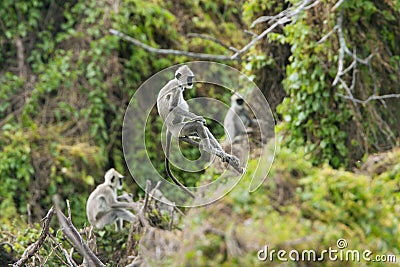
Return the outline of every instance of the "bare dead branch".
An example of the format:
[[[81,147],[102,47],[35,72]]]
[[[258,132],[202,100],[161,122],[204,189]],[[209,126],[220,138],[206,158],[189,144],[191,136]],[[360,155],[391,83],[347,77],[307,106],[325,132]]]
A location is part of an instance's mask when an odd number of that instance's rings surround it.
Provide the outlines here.
[[[356,103],[362,104],[366,104],[374,100],[381,100],[393,98],[400,98],[400,94],[395,94],[377,95],[372,95],[367,98],[368,99],[363,100],[355,98],[354,97],[341,94],[337,94],[338,96],[352,101]]]
[[[230,56],[200,53],[190,52],[180,50],[168,49],[160,49],[149,46],[136,39],[126,35],[116,30],[110,28],[109,32],[114,35],[118,36],[123,39],[132,43],[137,46],[141,47],[147,51],[154,53],[170,55],[177,55],[190,57],[205,60],[232,60]]]
[[[257,34],[249,30],[244,30],[244,33],[251,35],[253,37],[257,37]]]
[[[339,0],[331,10],[333,12],[345,1],[343,0]]]
[[[384,99],[395,98],[400,98],[400,94],[394,94],[378,95],[377,88],[372,69],[370,62],[374,55],[374,52],[364,59],[357,57],[357,52],[355,46],[352,52],[347,46],[342,27],[343,21],[343,12],[341,12],[338,17],[336,25],[332,31],[322,38],[319,42],[326,40],[335,30],[338,36],[340,46],[339,51],[338,66],[338,70],[335,78],[332,84],[334,87],[339,81],[348,95],[338,94],[338,96],[352,101],[354,105],[359,104],[365,105],[371,101],[377,100],[381,100],[385,106]],[[357,67],[357,63],[368,66],[372,79],[374,83],[374,93],[365,100],[358,99],[354,97],[352,92],[354,92],[358,70]],[[351,64],[346,68],[344,70],[344,60],[345,54],[350,55],[353,60]],[[350,71],[352,71],[352,75],[351,82],[350,86],[341,78]]]
[[[338,70],[335,78],[332,84],[334,86],[338,83],[340,78],[343,74],[342,75],[344,61],[345,51],[345,47],[347,47],[345,41],[342,30],[343,12],[341,12],[337,20],[337,25],[334,27],[337,27],[337,31],[340,45],[339,51],[338,66]]]
[[[72,267],[78,267],[78,265],[74,260],[72,257],[72,253],[68,253],[68,251],[64,248],[62,244],[58,242],[58,240],[52,235],[48,235],[55,244],[55,248],[54,246],[52,246],[53,250],[60,249],[67,261],[66,263],[56,252],[55,254],[63,263]]]
[[[144,213],[147,207],[150,193],[151,182],[150,180],[146,180],[145,196],[144,203],[140,211],[140,214],[141,212],[143,216],[144,214]]]
[[[225,48],[234,52],[237,52],[237,49],[233,47],[226,44],[220,40],[212,36],[204,34],[192,33],[187,34],[188,37],[196,38],[200,38],[202,39],[211,41],[220,45]]]
[[[218,43],[230,50],[236,52],[232,55],[220,55],[200,53],[170,49],[159,49],[148,45],[117,30],[113,29],[108,30],[110,33],[136,45],[150,52],[154,53],[172,55],[178,55],[207,60],[235,61],[240,61],[242,54],[246,53],[249,49],[262,39],[269,33],[279,26],[287,23],[293,20],[293,18],[297,17],[301,11],[312,8],[321,2],[318,0],[304,0],[299,4],[285,10],[274,16],[265,16],[260,18],[253,22],[252,26],[259,23],[267,21],[271,23],[275,21],[271,26],[258,35],[255,34],[249,31],[245,31],[246,33],[250,33],[254,38],[240,50],[224,44],[220,41],[213,37],[208,37],[206,38]],[[195,37],[200,37],[197,33]],[[204,38],[206,36],[200,36]]]
[[[318,0],[313,1],[310,5],[307,6],[308,2],[311,2],[306,0],[306,1],[301,2],[281,12],[274,16],[262,16],[253,21],[250,27],[251,28],[252,28],[256,25],[261,23],[268,22],[269,25],[273,22],[275,22],[284,17],[291,16],[292,16],[291,12],[300,8],[300,12],[302,10],[306,10],[310,9],[320,3],[320,1]],[[296,16],[299,12],[295,14]]]
[[[250,28],[252,28],[256,25],[264,22],[271,21],[271,19],[274,17],[272,16],[262,16],[258,18],[251,23]]]
[[[312,0],[304,0],[298,7],[294,8],[290,8],[283,11],[277,15],[270,18],[273,19],[280,18],[268,28],[265,30],[259,35],[253,39],[246,45],[232,56],[233,57],[230,58],[235,59],[245,52],[256,43],[265,37],[268,33],[272,32],[275,28],[286,23],[290,22],[294,16],[298,15],[310,2]],[[316,1],[312,1],[315,2],[319,2],[318,0]]]
[[[327,40],[336,30],[337,32],[337,28],[338,28],[336,24],[333,29],[327,34],[320,39],[317,43],[317,44],[321,44]]]
[[[54,212],[54,207],[51,207],[47,214],[43,219],[44,222],[41,234],[40,235],[38,240],[27,248],[22,255],[21,259],[17,261],[14,265],[15,266],[24,266],[29,259],[37,253],[49,234],[50,223],[55,211]]]
[[[148,228],[150,225],[145,216],[145,212],[147,208],[149,200],[149,194],[151,185],[151,181],[150,180],[146,180],[145,197],[143,205],[137,214],[140,223],[143,227]]]
[[[156,185],[151,191],[150,193],[150,197],[153,197],[155,193],[155,192],[159,187],[161,185],[161,181],[158,181]]]
[[[68,199],[66,201],[67,205],[68,217],[69,220],[71,220],[71,214],[70,203]]]
[[[309,5],[305,7],[304,6],[304,10],[306,10],[310,9],[314,7],[320,3],[320,0],[317,0],[313,2]]]
[[[103,267],[105,266],[90,249],[84,241],[75,227],[72,222],[70,218],[67,218],[61,210],[57,210],[57,216],[60,223],[62,227],[62,230],[64,234],[72,243],[79,253],[84,259],[87,266]]]

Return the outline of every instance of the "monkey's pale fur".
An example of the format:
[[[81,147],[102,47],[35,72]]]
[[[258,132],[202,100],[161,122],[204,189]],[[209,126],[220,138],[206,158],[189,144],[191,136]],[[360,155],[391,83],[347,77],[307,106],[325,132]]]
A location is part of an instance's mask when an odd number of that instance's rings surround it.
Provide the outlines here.
[[[104,183],[100,184],[90,195],[87,201],[86,210],[88,219],[91,225],[101,230],[106,225],[116,223],[117,231],[121,231],[123,220],[131,222],[134,221],[135,217],[128,209],[136,209],[134,201],[128,202],[118,201],[121,199],[127,199],[126,195],[117,196],[117,190],[122,190],[122,179],[125,177],[122,175],[113,168],[109,169],[104,176],[105,179]]]
[[[175,73],[175,78],[169,81],[160,91],[157,98],[157,108],[160,116],[164,122],[167,128],[166,149],[166,164],[168,175],[180,186],[193,197],[193,194],[189,191],[173,177],[169,170],[169,163],[168,159],[171,140],[171,135],[176,138],[183,137],[187,137],[194,134],[201,138],[200,147],[211,154],[217,155],[224,161],[229,161],[239,167],[239,161],[236,157],[226,153],[209,130],[205,125],[205,119],[189,111],[189,107],[183,96],[184,89],[192,89],[194,75],[188,66],[184,65],[179,67]]]
[[[236,93],[231,96],[231,106],[226,115],[224,122],[224,126],[225,134],[227,139],[229,138],[232,144],[238,136],[248,133],[246,128],[251,127],[253,123],[253,119],[251,117],[249,111],[245,107],[244,101],[241,95]]]
[[[189,111],[189,106],[183,97],[183,93],[186,88],[191,89],[193,86],[193,79],[194,75],[188,66],[183,65],[175,72],[175,79],[170,80],[160,91],[157,100],[157,105],[158,111],[167,128],[167,143],[168,141],[168,133],[177,138],[184,136],[188,136],[192,134],[197,134],[202,141],[202,149],[212,154],[219,156],[225,160],[234,160],[231,155],[225,153],[216,139],[205,125],[205,119]]]

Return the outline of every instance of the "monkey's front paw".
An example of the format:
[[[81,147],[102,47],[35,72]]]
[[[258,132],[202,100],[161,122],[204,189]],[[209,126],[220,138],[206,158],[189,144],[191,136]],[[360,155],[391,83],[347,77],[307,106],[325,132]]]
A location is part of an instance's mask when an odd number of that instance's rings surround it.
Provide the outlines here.
[[[190,120],[195,121],[202,123],[204,125],[206,125],[206,120],[201,116],[197,116],[192,119]]]

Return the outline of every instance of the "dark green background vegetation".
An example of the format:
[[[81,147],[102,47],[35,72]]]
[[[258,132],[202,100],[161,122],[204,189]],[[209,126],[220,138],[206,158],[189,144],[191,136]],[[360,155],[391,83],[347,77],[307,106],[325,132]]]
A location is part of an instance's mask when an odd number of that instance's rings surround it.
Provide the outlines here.
[[[331,86],[337,73],[340,47],[337,34],[333,34],[323,42],[317,42],[335,27],[341,13],[343,17],[343,31],[347,46],[361,58],[374,54],[368,65],[358,64],[353,92],[354,98],[365,99],[372,95],[400,94],[400,2],[395,0],[346,0],[337,10],[331,10],[337,1],[322,0],[315,7],[300,13],[293,22],[277,28],[242,56],[242,60],[221,62],[237,68],[252,77],[269,101],[276,119],[281,150],[267,182],[254,194],[249,194],[246,187],[240,185],[217,205],[190,211],[183,230],[190,245],[180,251],[185,257],[179,264],[187,266],[247,265],[256,264],[256,249],[268,244],[284,247],[323,249],[334,245],[337,238],[346,238],[352,248],[369,249],[378,253],[397,254],[400,261],[400,153],[395,147],[399,145],[400,131],[399,98],[394,98],[358,104],[340,95],[348,95],[342,83]],[[225,47],[209,40],[189,36],[190,32],[210,35],[230,46],[241,48],[253,38],[245,30],[260,33],[269,26],[262,22],[250,30],[251,23],[260,16],[276,14],[299,1],[268,1],[186,0],[178,1],[156,0],[70,0],[1,0],[0,6],[0,239],[13,245],[13,258],[19,258],[26,247],[38,237],[40,230],[39,222],[52,204],[52,196],[57,194],[63,199],[70,199],[74,224],[79,228],[86,224],[85,205],[88,195],[103,179],[104,172],[112,166],[129,176],[122,153],[121,132],[123,117],[130,98],[143,81],[158,71],[175,64],[194,59],[183,56],[160,55],[148,52],[110,34],[109,29],[113,28],[154,47],[214,54],[231,54]],[[195,231],[206,223],[223,231],[233,226],[243,243],[241,255],[225,253],[224,240],[212,234],[198,239]],[[159,172],[164,173],[163,153],[152,140],[159,140],[161,120],[155,119],[147,125],[146,131],[150,156]],[[115,256],[124,244],[126,236],[109,234],[114,230],[110,228],[98,238],[104,258],[118,262]],[[230,95],[207,91],[201,88],[187,97],[202,96],[215,97],[228,103]],[[198,183],[202,177],[178,173],[190,186]],[[362,168],[369,157],[378,151],[384,154],[378,161]],[[126,188],[137,196],[143,194],[130,179]],[[352,84],[352,73],[348,72],[341,78],[348,84]],[[53,255],[46,265],[61,266]],[[345,68],[353,62],[351,55],[344,56]],[[49,255],[51,248],[46,245],[41,251],[42,255]],[[188,156],[196,156],[197,150],[187,148]],[[222,126],[214,131],[217,136],[223,136]],[[292,241],[312,236],[299,244]],[[253,221],[251,227],[245,227],[247,220]]]

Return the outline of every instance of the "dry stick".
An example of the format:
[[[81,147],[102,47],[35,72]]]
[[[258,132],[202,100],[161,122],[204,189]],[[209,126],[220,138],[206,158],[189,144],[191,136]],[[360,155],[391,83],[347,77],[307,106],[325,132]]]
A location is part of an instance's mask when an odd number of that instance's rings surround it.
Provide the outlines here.
[[[279,14],[273,17],[271,18],[276,18],[281,16],[280,14],[284,14],[284,16],[280,18],[273,24],[259,35],[252,40],[246,45],[232,56],[232,60],[235,59],[245,52],[256,43],[260,40],[262,39],[269,33],[277,27],[286,23],[292,20],[292,18],[300,13],[307,5],[311,0],[306,0],[301,4],[293,11],[289,11],[287,10],[283,11]]]
[[[236,52],[231,56],[210,54],[190,52],[180,50],[168,49],[158,49],[143,43],[136,39],[126,35],[115,29],[110,29],[109,32],[146,50],[153,53],[172,55],[181,55],[194,58],[206,60],[218,60],[235,61],[233,60],[241,61],[241,55],[246,52],[254,45],[277,27],[291,21],[293,17],[298,15],[302,11],[306,9],[312,8],[320,2],[319,0],[314,1],[309,5],[308,5],[312,0],[305,0],[297,6],[285,10],[276,15],[271,17],[271,20],[275,20],[278,19],[274,24],[251,40],[249,43],[239,50],[232,47],[227,48]],[[268,21],[265,18],[264,21]],[[213,38],[214,42],[216,40]]]
[[[175,210],[183,216],[184,216],[184,213],[176,206],[174,202],[168,202],[170,203],[165,203],[172,206],[174,210]],[[155,187],[151,190],[150,195],[152,197],[157,189],[158,189],[161,184],[161,181],[158,181]],[[161,201],[160,199],[159,201]]]
[[[151,197],[153,197],[153,196],[155,192],[159,187],[161,185],[161,181],[158,181],[155,187],[149,192]]]
[[[27,248],[24,252],[20,260],[19,260],[13,265],[16,266],[22,266],[33,256],[37,253],[44,242],[46,238],[49,234],[50,223],[55,211],[54,212],[54,207],[51,207],[47,214],[44,218],[44,222],[41,234],[38,240]]]
[[[145,193],[146,191],[144,203],[140,211],[141,214],[144,215],[146,209],[148,204],[149,194],[150,189],[151,185],[151,181],[150,180],[146,180],[146,184]]]
[[[336,10],[344,1],[345,0],[339,0],[331,10],[332,12]]]
[[[339,50],[338,69],[336,76],[332,84],[334,87],[339,81],[348,95],[345,95],[337,93],[338,96],[352,101],[354,105],[359,104],[366,104],[371,101],[376,100],[381,100],[393,98],[400,98],[400,94],[396,94],[376,95],[376,86],[374,83],[374,94],[363,100],[355,98],[352,93],[355,87],[356,81],[357,66],[357,62],[367,66],[371,69],[370,65],[370,61],[374,55],[372,52],[366,59],[361,59],[357,57],[356,48],[351,52],[347,46],[342,27],[343,21],[343,12],[341,12],[338,17],[336,26],[334,28],[328,35],[322,38],[319,42],[321,42],[331,35],[335,31],[337,31],[340,46]],[[352,81],[350,87],[341,77],[351,70],[353,71],[352,76]],[[344,59],[344,55],[346,54],[350,55],[353,59],[353,62],[345,69],[343,71]],[[370,70],[371,74],[373,72]]]
[[[53,240],[53,241],[56,245],[56,247],[53,247],[54,249],[59,248],[62,252],[67,261],[67,264],[74,267],[78,267],[77,263],[73,260],[72,255],[68,254],[68,251],[63,247],[61,243],[59,243],[55,237],[51,235],[48,236]],[[64,260],[60,257],[62,256],[58,256],[56,252],[55,254],[60,260],[64,262]]]
[[[125,40],[130,42],[150,52],[154,53],[172,55],[180,55],[206,60],[232,60],[230,56],[218,55],[200,53],[181,51],[182,50],[166,49],[160,49],[152,47],[143,43],[138,40],[124,34],[114,29],[110,29],[109,32],[114,35],[118,36]]]
[[[151,181],[150,180],[146,180],[145,197],[144,203],[142,207],[139,211],[137,215],[138,215],[139,219],[140,222],[143,227],[148,228],[150,225],[146,218],[145,217],[145,211],[147,207],[149,199],[149,194],[151,183]]]
[[[392,98],[400,98],[400,94],[396,94],[378,95],[372,95],[367,98],[368,99],[362,100],[352,97],[340,94],[337,94],[338,96],[343,98],[346,99],[350,100],[356,103],[362,104],[366,104],[371,101],[374,100],[380,100]]]
[[[62,230],[65,236],[71,241],[73,245],[85,260],[88,266],[103,267],[105,266],[88,247],[73,224],[70,218],[71,215],[67,218],[62,211],[58,210],[57,215],[59,221],[62,227]],[[67,203],[68,207],[69,205],[68,201]]]
[[[225,48],[234,52],[235,52],[239,51],[235,48],[226,44],[220,40],[212,36],[204,34],[192,33],[187,34],[188,37],[196,38],[196,37],[201,39],[208,40],[220,45]]]
[[[336,24],[333,29],[320,39],[317,43],[317,44],[321,44],[327,40],[335,31],[337,31],[338,26]]]

